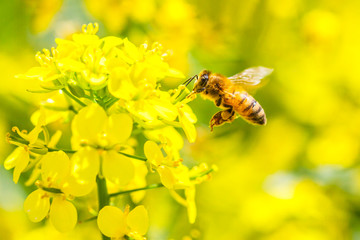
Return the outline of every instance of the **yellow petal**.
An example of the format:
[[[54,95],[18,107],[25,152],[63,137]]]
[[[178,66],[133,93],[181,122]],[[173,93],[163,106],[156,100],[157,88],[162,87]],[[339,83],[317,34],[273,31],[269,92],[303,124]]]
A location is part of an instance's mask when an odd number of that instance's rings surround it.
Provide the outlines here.
[[[106,113],[99,105],[94,103],[80,110],[78,114],[74,118],[72,124],[72,131],[80,137],[80,139],[91,141],[97,141],[99,135],[103,132],[107,117]]]
[[[147,100],[150,105],[151,104],[159,116],[161,118],[166,120],[171,121],[175,120],[178,114],[177,112],[177,108],[172,104],[171,104],[170,100],[166,99],[160,99],[155,98]]]
[[[146,121],[152,121],[157,119],[157,113],[154,109],[152,105],[150,104],[145,100],[139,100],[132,103],[132,104],[127,106],[127,109],[129,112],[137,117]]]
[[[128,215],[126,221],[127,221],[127,225],[130,227],[131,231],[135,231],[141,235],[145,235],[148,229],[149,225],[148,213],[144,206],[142,205],[140,206],[138,206],[131,211]]]
[[[75,226],[77,222],[77,211],[74,205],[70,202],[66,200],[65,200],[61,197],[57,197],[53,199],[50,210],[50,221],[59,232],[66,232],[72,230]]]
[[[72,176],[68,177],[66,181],[63,185],[61,189],[64,193],[72,195],[76,197],[84,196],[90,193],[95,187],[96,183],[95,179],[86,181],[79,179],[71,175]]]
[[[107,36],[109,37],[105,37],[100,40],[104,42],[104,44],[102,48],[105,53],[106,53],[114,47],[118,46],[123,43],[123,40],[121,38],[112,36]]]
[[[103,174],[107,179],[120,186],[124,186],[130,182],[134,176],[134,167],[131,159],[127,157],[117,153],[114,151],[108,151],[103,155],[103,159],[102,166]]]
[[[22,153],[18,156],[16,163],[13,174],[13,180],[16,184],[18,182],[20,175],[24,170],[27,166],[30,160],[28,152],[23,149],[24,150],[20,152]]]
[[[75,42],[84,45],[93,45],[97,43],[99,39],[100,38],[96,35],[92,35],[79,33],[80,34],[73,34],[72,37],[74,41]]]
[[[51,72],[52,71],[48,68],[42,67],[32,67],[34,68],[30,68],[25,74],[19,74],[14,77],[18,78],[27,79],[37,78],[41,80]]]
[[[187,113],[181,108],[179,108],[179,120],[182,127],[189,142],[191,143],[195,142],[197,134],[196,129],[192,122],[190,121],[194,119],[189,119]]]
[[[4,164],[4,168],[7,170],[9,170],[15,167],[16,165],[17,160],[23,153],[25,151],[23,147],[16,147],[13,152],[5,159]]]
[[[43,131],[42,127],[46,124],[46,120],[45,111],[42,107],[40,110],[40,114],[37,120],[35,128],[29,133],[26,139],[32,144],[36,142],[41,131]]]
[[[47,215],[49,211],[50,205],[50,200],[49,198],[43,190],[39,189],[37,189],[28,195],[24,202],[24,209],[27,214],[29,218],[32,222],[38,222],[44,219]]]
[[[161,181],[164,186],[169,189],[173,189],[175,184],[176,184],[176,179],[173,173],[169,167],[165,166],[160,166],[157,170],[160,176]]]
[[[65,59],[58,60],[57,63],[58,67],[62,72],[71,71],[76,72],[80,72],[84,70],[85,68],[85,64],[79,61],[73,60],[75,59],[67,58],[63,58]]]
[[[165,159],[162,153],[160,148],[155,142],[151,141],[147,141],[144,145],[144,153],[148,161],[152,164],[156,166],[160,165],[164,160]]]
[[[71,175],[80,180],[85,181],[95,181],[97,175],[99,171],[99,161],[100,163],[98,151],[90,147],[81,147],[71,158]]]
[[[195,186],[191,186],[193,187],[187,188],[185,190],[185,195],[187,203],[188,218],[190,223],[193,224],[195,221],[197,213],[195,201]]]
[[[138,48],[126,38],[124,40],[124,48],[125,52],[129,55],[128,56],[134,60],[139,60],[141,56],[141,55]]]
[[[45,155],[41,160],[41,172],[43,181],[49,183],[47,184],[56,185],[53,187],[57,187],[63,182],[70,172],[70,162],[69,158],[66,153],[62,151],[58,151],[56,152],[50,152]]]
[[[119,238],[125,235],[126,231],[124,219],[124,214],[119,208],[112,206],[106,206],[100,210],[98,215],[97,222],[99,228],[102,234],[109,237],[117,237]]]
[[[162,129],[148,130],[144,131],[144,135],[149,139],[160,142],[165,136],[165,139],[171,140],[172,146],[174,148],[178,150],[182,149],[183,147],[183,138],[175,128],[171,126],[166,126],[168,127],[160,128]]]
[[[21,173],[27,166],[29,162],[29,155],[27,151],[22,147],[17,147],[6,159],[4,162],[4,168],[8,170],[15,167],[13,175],[13,180],[16,184],[17,183]]]
[[[121,99],[127,100],[131,100],[136,94],[138,90],[134,85],[131,80],[129,76],[128,72],[125,68],[121,67],[117,67],[111,71],[111,75],[109,77],[109,81],[108,88],[110,93],[114,96]]]
[[[52,136],[48,144],[47,145],[47,146],[53,148],[57,146],[55,145],[59,142],[62,135],[62,132],[59,130],[57,130]]]
[[[181,110],[186,118],[192,123],[196,123],[197,122],[197,118],[195,114],[193,112],[189,105],[185,104],[181,104]]]
[[[114,114],[109,117],[108,120],[106,131],[110,141],[110,144],[122,143],[126,141],[130,136],[132,131],[133,125],[133,120],[128,114],[122,113],[118,114]]]

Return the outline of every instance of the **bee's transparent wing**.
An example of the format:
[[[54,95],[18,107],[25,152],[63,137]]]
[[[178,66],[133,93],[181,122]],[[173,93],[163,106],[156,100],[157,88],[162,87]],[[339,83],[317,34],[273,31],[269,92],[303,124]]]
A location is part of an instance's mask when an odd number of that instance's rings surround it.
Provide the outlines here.
[[[260,84],[261,80],[272,73],[273,69],[268,68],[259,66],[260,67],[254,67],[246,69],[243,71],[233,76],[227,78],[232,82],[232,83],[236,85],[247,86],[254,86]]]

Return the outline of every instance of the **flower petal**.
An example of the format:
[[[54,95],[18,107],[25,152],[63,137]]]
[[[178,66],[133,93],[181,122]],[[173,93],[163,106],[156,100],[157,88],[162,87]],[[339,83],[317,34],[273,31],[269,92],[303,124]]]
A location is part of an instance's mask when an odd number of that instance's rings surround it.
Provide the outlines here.
[[[39,222],[44,219],[47,215],[49,211],[50,205],[50,200],[49,198],[43,190],[39,189],[37,189],[28,195],[28,196],[25,200],[24,205],[24,209],[27,214],[29,218],[32,222]]]
[[[103,174],[107,179],[120,186],[124,186],[130,182],[134,176],[134,167],[132,163],[130,158],[127,157],[117,153],[114,151],[107,151],[103,156],[103,164],[102,166]]]
[[[96,184],[95,178],[92,182],[91,180],[85,181],[77,178],[72,175],[73,176],[68,177],[66,181],[63,185],[61,189],[64,193],[72,195],[76,197],[84,196],[90,193],[94,188]]]
[[[18,159],[20,156],[21,155],[23,154],[24,148],[20,147],[16,147],[13,152],[5,159],[4,164],[4,168],[7,170],[9,170],[15,167]]]
[[[54,188],[55,187],[59,186],[66,178],[69,175],[70,171],[70,162],[69,158],[65,152],[61,151],[56,151],[58,152],[50,152],[45,155],[41,160],[41,173],[43,181],[49,184],[53,185],[55,184]]]
[[[123,113],[119,114],[115,114],[111,115],[108,119],[107,127],[106,131],[110,141],[112,144],[125,142],[130,136],[132,131],[133,125],[133,121],[131,117],[127,114]]]
[[[99,161],[100,163],[98,151],[94,149],[89,147],[81,147],[71,158],[71,175],[80,180],[87,181],[95,181],[96,175],[98,174],[99,170]]]
[[[147,232],[149,225],[148,213],[147,211],[143,205],[139,206],[138,206],[131,211],[128,215],[126,220],[129,227],[130,227],[131,231],[135,231],[141,235],[147,234],[145,233]]]
[[[195,186],[191,186],[193,187],[187,188],[185,190],[185,195],[187,203],[188,218],[190,223],[193,224],[195,221],[197,213],[195,201]]]
[[[146,141],[144,145],[144,152],[146,157],[150,163],[156,166],[160,165],[164,160],[165,159],[163,155],[159,146],[153,141]]]
[[[169,189],[173,189],[175,184],[176,184],[176,179],[173,173],[169,167],[165,166],[161,166],[157,168],[157,170],[160,176],[161,181],[164,186]]]
[[[53,199],[50,210],[50,221],[59,232],[64,232],[72,230],[75,226],[77,222],[77,211],[74,205],[70,202],[66,200],[61,197],[57,197]]]
[[[109,237],[122,237],[126,232],[126,227],[124,219],[124,214],[119,208],[112,206],[106,206],[100,210],[98,215],[97,222],[99,228],[102,234]]]
[[[183,108],[179,108],[179,120],[182,127],[189,142],[191,143],[195,142],[195,141],[197,134],[195,127],[192,122],[192,121],[196,120],[192,118],[189,119],[190,116],[191,118],[191,114],[188,113],[190,112],[184,111],[185,110]],[[185,109],[186,111],[186,107]]]
[[[126,100],[130,100],[134,97],[138,90],[133,84],[126,69],[122,67],[118,67],[114,69],[113,69],[110,76],[109,77],[109,81],[108,88],[110,93],[114,96],[118,98]]]
[[[80,110],[78,114],[74,118],[72,124],[72,131],[77,135],[83,140],[93,141],[93,142],[98,140],[98,136],[103,132],[107,117],[106,113],[99,105],[94,103]]]

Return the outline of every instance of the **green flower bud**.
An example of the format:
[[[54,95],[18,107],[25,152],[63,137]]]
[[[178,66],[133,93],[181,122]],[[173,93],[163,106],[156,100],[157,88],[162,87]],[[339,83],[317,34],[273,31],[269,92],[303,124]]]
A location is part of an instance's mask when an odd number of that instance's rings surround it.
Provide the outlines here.
[[[85,92],[84,91],[77,83],[77,82],[71,79],[71,80],[68,81],[68,87],[71,93],[75,96],[79,98],[81,98],[85,96]]]

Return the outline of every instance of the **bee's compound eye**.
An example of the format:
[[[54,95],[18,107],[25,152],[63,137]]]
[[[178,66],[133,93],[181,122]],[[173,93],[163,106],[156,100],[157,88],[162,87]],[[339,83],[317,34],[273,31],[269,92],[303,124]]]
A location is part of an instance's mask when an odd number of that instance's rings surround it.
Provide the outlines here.
[[[203,74],[201,77],[201,83],[200,81],[201,86],[205,86],[207,84],[208,80],[208,74]]]

